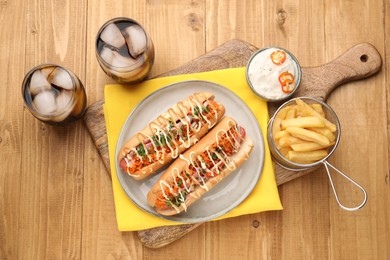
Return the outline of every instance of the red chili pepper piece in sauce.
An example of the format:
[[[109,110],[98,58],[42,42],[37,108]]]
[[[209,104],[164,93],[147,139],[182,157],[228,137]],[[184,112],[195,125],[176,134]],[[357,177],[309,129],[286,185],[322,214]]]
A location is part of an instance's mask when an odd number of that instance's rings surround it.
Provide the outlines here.
[[[282,87],[282,91],[285,93],[290,93],[295,89],[296,85],[294,76],[290,73],[288,72],[284,72],[279,75],[279,81]]]
[[[282,86],[282,91],[285,93],[290,93],[295,89],[296,85],[296,83],[294,82],[290,83],[285,84],[287,85]]]
[[[281,50],[278,50],[276,51],[272,53],[271,53],[270,57],[273,63],[277,65],[279,65],[283,64],[286,59],[286,54],[285,52]]]
[[[287,72],[282,72],[279,76],[279,81],[282,86],[288,84],[286,83],[290,83],[294,82],[294,75],[286,71]]]

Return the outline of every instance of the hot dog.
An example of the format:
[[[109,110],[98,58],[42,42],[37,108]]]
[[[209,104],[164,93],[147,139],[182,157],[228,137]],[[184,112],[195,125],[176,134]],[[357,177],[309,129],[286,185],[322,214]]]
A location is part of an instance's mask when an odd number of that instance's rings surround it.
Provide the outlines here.
[[[214,100],[214,94],[207,92],[193,94],[169,109],[128,140],[119,153],[118,159],[121,170],[137,180],[141,180],[154,173],[159,169],[171,161],[199,140],[221,119],[225,112],[224,106]]]
[[[157,213],[168,216],[174,215],[187,210],[187,207],[199,199],[205,193],[211,189],[248,159],[253,147],[253,142],[246,134],[245,129],[237,124],[231,117],[224,117],[218,125],[214,128],[195,145],[189,149],[171,164],[164,173],[154,185],[147,195],[148,204],[156,209]]]

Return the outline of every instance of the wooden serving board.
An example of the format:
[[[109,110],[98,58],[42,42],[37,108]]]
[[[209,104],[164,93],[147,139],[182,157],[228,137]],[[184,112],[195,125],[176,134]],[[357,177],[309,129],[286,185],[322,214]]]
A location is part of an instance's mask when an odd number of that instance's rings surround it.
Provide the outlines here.
[[[344,83],[369,77],[380,70],[382,63],[381,57],[375,47],[367,43],[362,43],[352,47],[340,56],[334,60],[321,66],[316,67],[302,68],[302,75],[301,86],[294,96],[310,96],[325,100],[336,87]],[[246,42],[239,40],[231,40],[209,52],[191,61],[176,69],[158,76],[159,77],[208,71],[229,68],[240,67],[244,67],[252,54],[258,49],[254,46]],[[83,119],[86,126],[95,144],[107,170],[108,175],[111,179],[108,147],[104,117],[102,105],[104,104],[103,99],[91,105],[87,110]],[[158,248],[166,245],[180,238],[203,223],[197,223],[195,224],[187,224],[175,226],[159,227],[141,231],[138,231],[138,237],[144,245],[150,248]],[[313,169],[298,172],[288,171],[275,164],[275,171],[277,184],[280,185],[313,171]],[[268,103],[270,117],[271,117],[280,104],[274,103]]]

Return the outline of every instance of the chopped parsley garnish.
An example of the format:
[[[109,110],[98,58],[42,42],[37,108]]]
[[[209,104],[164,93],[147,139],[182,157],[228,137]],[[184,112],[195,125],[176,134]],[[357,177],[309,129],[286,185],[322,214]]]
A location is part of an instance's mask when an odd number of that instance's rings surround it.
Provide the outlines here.
[[[194,108],[194,113],[195,115],[199,115],[200,111],[199,107],[197,106],[195,107]]]
[[[163,134],[161,134],[160,137],[160,142],[163,147],[167,146],[166,145],[166,140]]]
[[[160,144],[157,139],[157,136],[152,136],[152,140],[155,146],[158,147],[160,146]]]
[[[186,197],[186,195],[187,195],[185,191],[181,191],[179,196],[177,198],[178,201],[182,203],[185,201]]]
[[[207,107],[203,107],[202,112],[203,113],[208,113],[209,111],[208,105]]]
[[[179,187],[180,186],[183,184],[183,180],[180,179],[177,183]]]
[[[172,139],[172,136],[169,134],[167,134],[161,133],[159,139],[160,142],[163,147],[165,147],[168,141],[169,144],[170,143]]]
[[[146,157],[146,152],[143,144],[139,144],[136,149],[139,155],[144,157],[145,155]]]
[[[166,202],[165,200],[166,205],[170,207],[173,207],[173,205],[179,207],[181,203],[185,201],[185,199],[186,193],[182,193],[184,192],[181,193],[177,196],[176,197],[170,196],[168,201],[167,199]],[[180,194],[182,194],[184,198],[184,199],[182,198]]]
[[[213,160],[217,160],[218,158],[218,157],[214,152],[211,156]]]

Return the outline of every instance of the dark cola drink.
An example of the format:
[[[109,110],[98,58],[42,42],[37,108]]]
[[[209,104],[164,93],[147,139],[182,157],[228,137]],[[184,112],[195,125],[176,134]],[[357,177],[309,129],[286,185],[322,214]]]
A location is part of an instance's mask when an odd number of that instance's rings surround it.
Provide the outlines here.
[[[46,123],[56,125],[62,125],[77,120],[83,116],[87,102],[85,90],[81,82],[76,75],[67,69],[61,66],[53,64],[43,64],[34,68],[27,73],[22,84],[22,93],[25,104],[32,114],[38,119]]]
[[[154,46],[151,39],[142,27],[142,26],[132,19],[120,17],[122,18],[115,18],[105,23],[100,29],[96,38],[96,54],[98,62],[105,73],[110,77],[118,82],[127,84],[139,82],[146,78],[150,71],[154,61]]]

